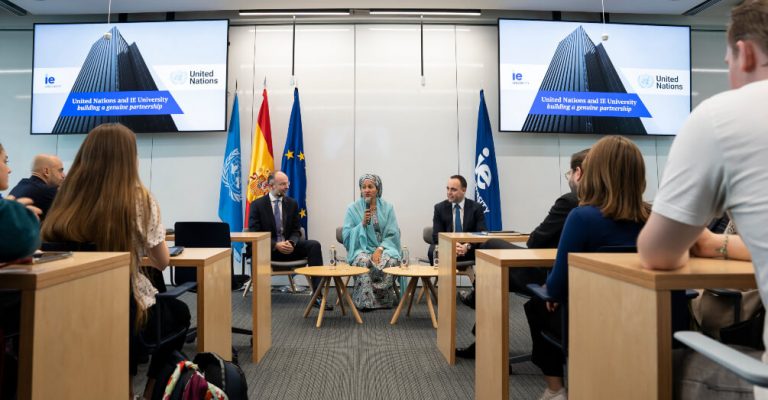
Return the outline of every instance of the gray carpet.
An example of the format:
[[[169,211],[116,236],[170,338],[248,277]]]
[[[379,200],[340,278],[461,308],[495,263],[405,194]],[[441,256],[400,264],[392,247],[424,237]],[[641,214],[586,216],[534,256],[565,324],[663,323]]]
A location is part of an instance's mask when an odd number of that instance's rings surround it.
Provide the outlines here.
[[[342,316],[338,308],[325,314],[322,327],[315,328],[317,308],[306,319],[302,317],[303,309],[310,298],[308,293],[276,293],[272,296],[272,347],[260,364],[252,364],[249,336],[233,334],[233,345],[239,354],[240,365],[247,377],[250,399],[418,399],[472,399],[474,395],[474,360],[458,359],[456,366],[449,366],[436,348],[436,330],[432,328],[425,302],[414,306],[410,318],[403,312],[396,326],[388,324],[394,310],[379,310],[361,314],[364,323],[358,326],[350,315]],[[510,379],[510,397],[516,399],[538,399],[545,386],[539,369],[527,362],[514,365]],[[525,300],[510,294],[510,354],[522,354],[530,351],[530,337],[522,306]],[[471,328],[474,321],[474,311],[459,303],[457,309],[457,343],[462,347],[472,342]],[[233,326],[251,328],[251,297],[241,298],[242,292],[233,292]],[[141,368],[133,386],[138,394],[143,389],[145,369]],[[187,294],[182,297],[192,311],[194,325],[195,295]],[[196,353],[194,344],[187,344],[184,353],[191,357]]]

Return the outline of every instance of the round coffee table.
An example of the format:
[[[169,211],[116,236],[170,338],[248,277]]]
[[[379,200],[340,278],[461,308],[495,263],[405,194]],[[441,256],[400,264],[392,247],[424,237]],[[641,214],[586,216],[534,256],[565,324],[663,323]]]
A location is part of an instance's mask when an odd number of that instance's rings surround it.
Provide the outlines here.
[[[323,294],[316,325],[317,329],[321,327],[323,317],[330,287],[330,281],[333,279],[338,297],[346,299],[353,315],[358,324],[362,324],[362,320],[347,290],[346,286],[342,281],[341,277],[361,275],[370,272],[367,268],[344,265],[339,265],[334,268],[330,266],[318,266],[304,267],[296,269],[294,273],[315,277],[320,277],[321,281],[319,287],[315,291],[311,299],[304,312],[304,318],[308,317],[314,303],[323,289]],[[339,303],[341,309],[342,315],[347,315],[342,300]]]
[[[407,298],[409,301],[408,309],[406,315],[409,316],[413,303],[413,299],[418,281],[421,279],[426,293],[427,304],[433,327],[437,328],[437,323],[432,301],[433,297],[437,303],[436,291],[430,279],[438,276],[438,270],[430,266],[416,265],[411,265],[406,268],[396,267],[384,268],[383,272],[391,275],[411,278],[406,290],[401,298],[401,300],[391,319],[390,324],[395,325]]]

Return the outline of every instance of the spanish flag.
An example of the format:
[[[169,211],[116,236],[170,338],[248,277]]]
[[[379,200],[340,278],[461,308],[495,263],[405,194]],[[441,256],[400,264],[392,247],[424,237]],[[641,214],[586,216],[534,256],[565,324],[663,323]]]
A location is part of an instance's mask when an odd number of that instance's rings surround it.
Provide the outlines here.
[[[267,91],[265,87],[262,94],[263,100],[258,115],[253,141],[249,177],[246,196],[246,209],[244,217],[245,221],[244,226],[247,226],[250,208],[250,204],[257,199],[267,194],[269,190],[267,183],[267,178],[274,170],[274,161],[272,145],[271,130]]]

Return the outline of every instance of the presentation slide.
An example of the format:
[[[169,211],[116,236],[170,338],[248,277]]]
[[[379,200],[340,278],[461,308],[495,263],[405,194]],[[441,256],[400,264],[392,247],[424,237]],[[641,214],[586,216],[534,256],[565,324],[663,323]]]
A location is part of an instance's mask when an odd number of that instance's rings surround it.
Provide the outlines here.
[[[31,134],[55,134],[86,133],[99,124],[107,122],[121,122],[137,132],[221,131],[226,129],[226,97],[228,20],[204,21],[142,22],[106,24],[36,24],[34,31],[34,49]]]
[[[675,135],[690,112],[691,98],[690,57],[690,28],[686,26],[664,26],[543,21],[503,20],[499,21],[499,63],[500,131],[642,135]]]

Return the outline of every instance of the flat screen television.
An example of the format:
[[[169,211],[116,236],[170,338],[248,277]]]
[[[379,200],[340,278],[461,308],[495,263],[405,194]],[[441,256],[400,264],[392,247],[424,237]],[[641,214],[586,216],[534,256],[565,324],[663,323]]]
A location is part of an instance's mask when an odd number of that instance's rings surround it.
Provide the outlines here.
[[[35,24],[34,33],[31,134],[62,134],[85,133],[101,123],[119,122],[140,133],[158,132],[224,131],[226,127],[226,104],[228,20],[200,21],[138,22],[106,24]]]
[[[675,135],[691,111],[690,26],[671,26],[518,20],[500,19],[498,28],[499,42],[499,125],[501,131],[528,132],[640,135]]]

